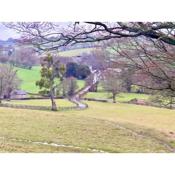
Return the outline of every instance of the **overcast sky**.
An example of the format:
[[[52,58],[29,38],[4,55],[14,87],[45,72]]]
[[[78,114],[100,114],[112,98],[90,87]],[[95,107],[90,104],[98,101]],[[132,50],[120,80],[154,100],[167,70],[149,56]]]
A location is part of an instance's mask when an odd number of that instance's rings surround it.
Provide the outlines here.
[[[4,25],[0,23],[0,40],[7,40],[9,38],[18,38],[19,37],[19,33],[18,35],[14,30],[6,28]]]
[[[16,32],[14,31],[16,30],[10,29],[6,27],[0,22],[0,40],[7,40],[9,38],[19,38],[20,34],[19,34]],[[55,22],[58,24],[63,27],[68,26],[66,25],[71,24],[71,22]]]

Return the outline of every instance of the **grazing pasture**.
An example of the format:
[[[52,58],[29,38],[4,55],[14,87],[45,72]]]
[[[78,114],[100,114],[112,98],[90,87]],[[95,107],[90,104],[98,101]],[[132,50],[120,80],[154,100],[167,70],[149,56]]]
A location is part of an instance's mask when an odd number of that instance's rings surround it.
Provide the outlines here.
[[[119,93],[116,97],[116,101],[121,102],[127,102],[135,98],[140,99],[142,99],[147,100],[149,97],[149,95],[136,93]],[[85,97],[88,98],[104,99],[110,99],[112,98],[110,93],[106,92],[90,92],[86,94]]]
[[[39,90],[39,88],[35,85],[36,81],[40,79],[40,66],[36,66],[32,67],[32,69],[16,68],[17,70],[17,74],[21,81],[21,89],[31,93],[37,93]]]
[[[19,71],[17,73],[19,78],[21,79],[21,89],[27,91],[25,92],[33,93],[37,93],[39,92],[39,88],[40,87],[36,86],[36,80],[37,82],[40,78],[40,66],[35,66],[33,67],[31,68],[33,69],[27,69],[19,68],[15,68]],[[82,80],[78,80],[78,84],[79,88],[82,88],[83,87],[85,82]]]
[[[80,56],[84,53],[89,53],[93,50],[95,49],[93,48],[81,48],[79,49],[75,49],[71,50],[63,51],[59,53],[60,56],[69,57],[73,57]]]
[[[18,71],[17,73],[19,78],[20,78],[22,82],[21,85],[21,89],[31,93],[38,93],[39,89],[35,84],[36,81],[40,79],[40,66],[33,66],[32,69],[16,68]],[[74,57],[82,55],[84,53],[88,53],[94,49],[95,48],[84,48],[80,49],[77,49],[65,51],[60,52],[60,56],[70,57]],[[79,87],[82,88],[84,84],[84,82],[83,81],[79,81]]]
[[[83,110],[60,111],[56,112],[6,108],[1,107],[0,120],[1,124],[0,133],[0,151],[3,152],[172,152],[175,148],[173,134],[169,133],[175,133],[175,126],[171,123],[175,123],[175,114],[173,110],[151,107],[119,103],[113,104],[111,103],[87,102],[90,108]],[[49,105],[48,100],[25,100],[20,102],[16,101],[9,102],[11,103],[39,105]],[[59,100],[56,102],[62,106],[72,105],[67,100]]]
[[[18,39],[13,36],[6,40],[1,41],[0,54],[0,146],[0,152],[74,152],[125,153],[152,153],[175,152],[175,58],[175,51],[174,47],[175,43],[174,34],[175,23],[149,22],[141,22],[137,23],[131,22],[112,22],[87,22],[65,23],[61,26],[59,23],[45,22],[38,23],[29,22],[15,23],[2,23],[2,34],[5,34],[7,29],[16,31],[20,35]]]

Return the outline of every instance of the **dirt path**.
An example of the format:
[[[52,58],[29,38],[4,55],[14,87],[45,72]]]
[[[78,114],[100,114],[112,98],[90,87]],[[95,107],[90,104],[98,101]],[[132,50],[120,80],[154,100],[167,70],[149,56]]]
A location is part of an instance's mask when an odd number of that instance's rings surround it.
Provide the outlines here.
[[[88,106],[88,105],[82,102],[81,101],[81,97],[88,93],[90,88],[96,84],[99,80],[101,75],[100,71],[96,71],[92,72],[91,76],[93,76],[93,80],[91,84],[86,86],[76,93],[76,94],[69,98],[70,101],[76,104],[78,108],[83,109],[87,108]]]

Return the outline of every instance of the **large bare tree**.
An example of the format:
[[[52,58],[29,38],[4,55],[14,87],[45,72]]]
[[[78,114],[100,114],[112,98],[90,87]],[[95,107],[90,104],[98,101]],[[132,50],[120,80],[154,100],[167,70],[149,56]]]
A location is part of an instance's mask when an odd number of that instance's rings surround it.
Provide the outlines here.
[[[164,43],[160,41],[155,41],[151,39],[140,37],[142,38],[128,38],[117,40],[110,42],[109,46],[111,49],[111,54],[117,59],[113,59],[114,65],[121,67],[125,67],[132,70],[133,76],[133,83],[150,89],[157,90],[171,90],[173,93],[175,90],[175,55],[174,46]]]
[[[113,103],[116,103],[116,95],[121,92],[126,92],[127,88],[126,87],[126,83],[123,72],[121,70],[120,72],[116,70],[113,69],[109,70],[110,69],[106,70],[103,74],[103,77],[101,81],[102,86],[104,89],[106,91],[112,94]]]
[[[13,70],[15,69],[11,66],[9,65],[4,65],[0,64],[0,103],[2,98],[3,99],[5,97],[9,99],[10,99],[10,94],[11,96],[12,91],[18,89],[21,81],[19,79],[17,76],[17,70]]]
[[[135,37],[144,36],[148,38],[155,39],[160,41],[171,45],[175,45],[175,22],[110,22],[78,22],[66,23],[32,22],[19,22],[17,23],[3,23],[8,27],[12,28],[21,33],[28,39],[32,41],[34,45],[38,47],[41,50],[56,50],[69,44],[81,43],[90,42],[92,43],[117,38],[126,38],[130,37],[135,38]]]

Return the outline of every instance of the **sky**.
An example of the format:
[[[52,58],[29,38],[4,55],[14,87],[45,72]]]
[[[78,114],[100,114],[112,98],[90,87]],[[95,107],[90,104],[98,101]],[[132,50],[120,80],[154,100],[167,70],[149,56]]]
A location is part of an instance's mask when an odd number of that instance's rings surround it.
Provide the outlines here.
[[[0,40],[7,40],[9,38],[19,38],[20,36],[20,34],[15,31],[16,30],[10,29],[6,27],[0,22]],[[66,26],[72,22],[55,22],[61,26]]]
[[[0,24],[0,40],[7,40],[9,38],[18,38],[19,36],[20,35],[13,30],[6,27],[1,23]]]

